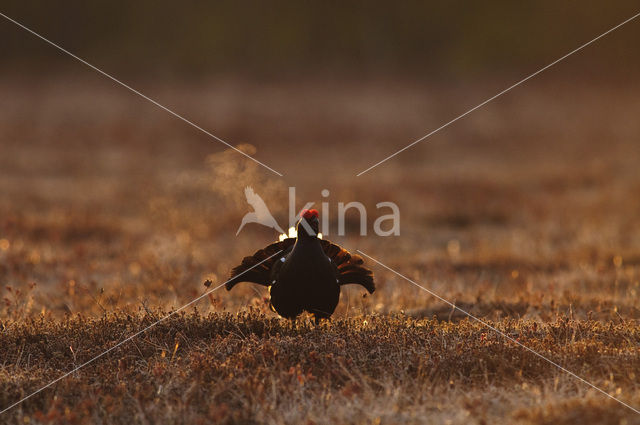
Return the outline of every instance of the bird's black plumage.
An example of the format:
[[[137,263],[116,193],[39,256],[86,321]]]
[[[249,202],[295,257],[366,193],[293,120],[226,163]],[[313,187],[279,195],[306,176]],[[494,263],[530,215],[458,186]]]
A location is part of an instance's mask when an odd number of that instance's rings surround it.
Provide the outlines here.
[[[292,319],[305,311],[313,314],[317,322],[323,318],[329,318],[338,304],[340,293],[340,286],[346,284],[359,284],[365,287],[369,293],[373,293],[375,289],[372,272],[363,266],[364,261],[360,256],[351,254],[346,250],[326,240],[317,238],[318,228],[317,211],[315,215],[300,219],[297,225],[297,238],[288,238],[270,245],[251,256],[245,257],[240,265],[232,269],[231,278],[225,285],[229,291],[239,282],[252,282],[269,287],[272,307],[281,316]]]

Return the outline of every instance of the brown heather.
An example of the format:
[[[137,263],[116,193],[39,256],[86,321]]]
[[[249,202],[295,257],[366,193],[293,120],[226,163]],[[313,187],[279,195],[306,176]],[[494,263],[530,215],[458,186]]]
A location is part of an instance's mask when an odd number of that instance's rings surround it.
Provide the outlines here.
[[[222,422],[359,423],[421,423],[428,417],[435,421],[451,417],[489,423],[494,415],[507,415],[516,400],[538,407],[516,410],[512,419],[539,423],[570,423],[582,414],[600,423],[615,423],[624,418],[636,421],[629,412],[525,350],[476,323],[465,320],[455,323],[424,319],[417,320],[401,315],[372,315],[350,319],[339,319],[318,328],[306,320],[294,324],[253,311],[235,314],[181,314],[169,318],[139,337],[39,394],[8,414],[14,417],[23,416],[40,423],[91,423],[172,422],[196,423],[214,419]],[[115,315],[92,319],[73,317],[57,322],[36,318],[19,323],[7,322],[0,342],[6,353],[0,401],[5,406],[70,369],[82,363],[156,320],[156,316]],[[637,378],[628,372],[640,369],[640,328],[632,325],[561,319],[548,324],[513,319],[496,324],[502,332],[618,396],[637,391]],[[561,413],[550,407],[548,397],[562,391]]]
[[[0,79],[0,126],[2,137],[0,174],[0,409],[7,407],[206,292],[205,279],[219,286],[239,259],[276,239],[272,231],[252,225],[234,236],[246,207],[242,189],[251,184],[283,224],[287,214],[287,185],[295,185],[300,200],[321,202],[320,190],[330,189],[331,239],[350,250],[360,249],[633,407],[640,408],[640,201],[638,89],[597,82],[568,82],[538,79],[367,174],[355,179],[355,174],[496,90],[495,81],[463,88],[383,81],[253,83],[230,81],[175,86],[172,90],[142,84],[146,91],[227,140],[253,143],[243,147],[286,176],[280,180],[122,90],[93,81],[56,80],[38,85]],[[640,424],[639,415],[370,261],[376,276],[377,292],[364,298],[362,288],[346,288],[332,320],[315,327],[307,316],[294,323],[278,318],[269,310],[264,289],[243,283],[229,293],[222,288],[1,415],[2,424],[425,424]],[[337,202],[359,200],[368,207],[370,231],[379,201],[395,201],[402,211],[400,237],[357,236],[358,216],[348,215],[347,237],[335,237]]]

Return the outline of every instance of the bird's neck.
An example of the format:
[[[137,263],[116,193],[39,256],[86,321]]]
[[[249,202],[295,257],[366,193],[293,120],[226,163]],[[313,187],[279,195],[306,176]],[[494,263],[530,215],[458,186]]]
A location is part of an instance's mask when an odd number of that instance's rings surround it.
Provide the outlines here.
[[[320,247],[319,239],[315,236],[303,235],[298,235],[297,239],[293,249],[296,250],[296,248],[308,249],[314,247]]]

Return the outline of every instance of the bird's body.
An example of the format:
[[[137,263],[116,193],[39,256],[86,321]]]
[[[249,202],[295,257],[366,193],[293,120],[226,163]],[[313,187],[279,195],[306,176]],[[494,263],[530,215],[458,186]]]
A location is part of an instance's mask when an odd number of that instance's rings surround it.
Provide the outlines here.
[[[272,308],[283,317],[293,319],[305,311],[313,314],[317,322],[323,318],[329,318],[337,306],[340,295],[340,286],[344,284],[361,284],[372,294],[375,289],[372,272],[364,267],[362,258],[352,255],[342,248],[328,241],[317,238],[317,212],[310,210],[315,212],[315,217],[308,217],[311,231],[305,230],[301,223],[305,216],[298,224],[298,238],[287,238],[258,251],[252,256],[244,258],[242,264],[232,270],[232,278],[226,284],[228,291],[239,282],[245,281],[257,283],[269,287]]]
[[[283,317],[294,318],[305,310],[320,318],[328,318],[334,311],[338,303],[340,295],[340,286],[338,282],[338,271],[324,252],[318,238],[304,238],[297,241],[281,266],[270,287],[271,301],[274,309]]]

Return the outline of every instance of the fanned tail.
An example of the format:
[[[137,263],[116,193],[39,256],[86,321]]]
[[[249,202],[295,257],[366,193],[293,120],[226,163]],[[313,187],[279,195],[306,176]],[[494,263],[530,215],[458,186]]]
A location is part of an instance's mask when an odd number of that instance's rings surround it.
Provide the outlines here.
[[[252,256],[245,257],[240,264],[232,269],[230,275],[230,280],[225,284],[226,290],[231,290],[238,282],[251,282],[266,286],[271,286],[270,277],[271,271],[275,261],[279,259],[281,255],[286,255],[295,242],[295,239],[285,239],[285,240],[275,243],[255,252]]]
[[[363,286],[371,295],[375,290],[375,285],[373,277],[373,272],[362,265],[363,261],[361,257],[352,254],[351,261],[338,267],[340,275],[339,279],[341,284],[358,284]]]
[[[346,250],[337,245],[325,240],[321,241],[324,252],[332,261],[336,266],[338,270],[339,277],[338,277],[340,285],[349,284],[358,284],[364,287],[370,293],[375,292],[375,285],[372,271],[363,266],[364,261],[362,257],[355,254],[351,254]]]
[[[277,267],[276,261],[290,252],[296,240],[295,238],[288,238],[270,245],[263,249],[257,251],[251,256],[244,257],[240,265],[233,268],[230,274],[230,279],[225,285],[226,289],[231,290],[238,282],[251,282],[270,287],[272,270]],[[339,285],[352,284],[358,284],[362,286],[370,293],[375,292],[374,273],[365,267],[363,258],[358,255],[351,254],[346,250],[327,240],[320,240],[323,250],[337,268]]]

